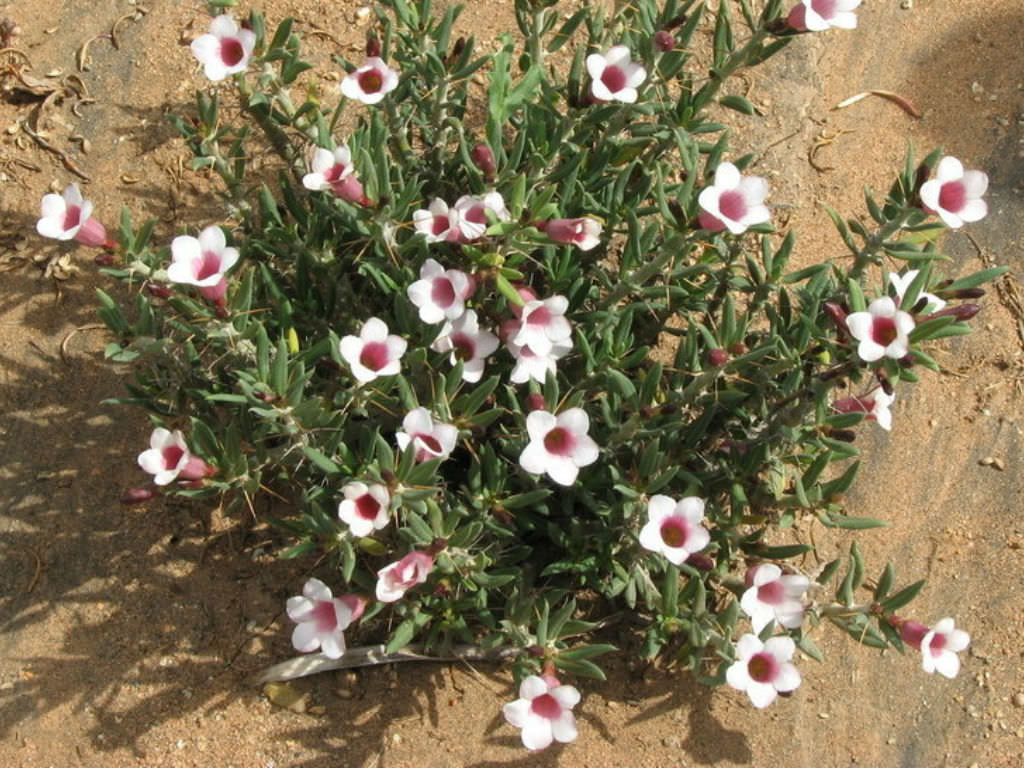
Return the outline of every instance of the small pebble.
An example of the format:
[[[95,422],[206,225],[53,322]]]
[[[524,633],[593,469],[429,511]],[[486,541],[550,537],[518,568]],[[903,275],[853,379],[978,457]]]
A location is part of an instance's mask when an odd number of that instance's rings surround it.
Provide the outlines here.
[[[900,5],[901,9],[909,10],[913,8],[913,0],[902,0]]]
[[[1024,707],[1024,692],[1016,692],[1012,698],[1012,703],[1017,707]]]
[[[676,736],[668,736],[663,739],[662,742],[665,747],[672,749],[682,749],[682,741]]]

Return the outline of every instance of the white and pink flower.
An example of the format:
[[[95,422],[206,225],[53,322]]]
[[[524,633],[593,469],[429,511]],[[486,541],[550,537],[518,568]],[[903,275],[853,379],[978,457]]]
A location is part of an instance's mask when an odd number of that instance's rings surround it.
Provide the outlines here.
[[[571,219],[552,219],[542,223],[541,229],[555,242],[575,245],[585,252],[599,245],[602,231],[602,225],[597,219],[586,217]]]
[[[451,353],[450,361],[453,366],[461,360],[463,364],[462,380],[472,383],[478,382],[482,377],[487,357],[495,351],[499,345],[498,337],[486,330],[480,329],[476,312],[472,310],[468,310],[457,319],[445,323],[438,338],[431,345],[435,351]]]
[[[170,431],[164,428],[155,428],[151,434],[149,449],[139,454],[137,461],[141,468],[154,476],[153,482],[160,486],[168,485],[176,479],[195,480],[209,476],[216,471],[202,459],[192,455],[180,430]]]
[[[510,374],[510,379],[513,383],[522,384],[532,379],[541,383],[545,381],[548,373],[555,374],[557,367],[557,361],[567,355],[573,348],[572,339],[568,338],[561,342],[553,343],[547,355],[539,355],[528,346],[516,344],[512,339],[516,332],[514,328],[505,338],[505,343],[516,362],[514,367]],[[512,321],[517,330],[518,322]]]
[[[205,76],[212,81],[222,80],[228,76],[246,70],[254,49],[256,40],[255,32],[240,27],[230,14],[222,14],[215,17],[211,22],[208,34],[201,35],[193,40],[190,46],[193,54],[203,66]]]
[[[523,469],[532,474],[546,474],[558,484],[569,486],[575,482],[580,468],[596,462],[599,455],[599,448],[595,441],[588,436],[589,418],[582,408],[571,408],[556,416],[545,410],[536,410],[529,413],[526,420],[529,442],[520,457],[519,462]]]
[[[367,484],[357,481],[346,484],[342,490],[345,499],[339,504],[338,513],[339,518],[348,525],[353,536],[364,537],[369,536],[373,531],[383,529],[390,521],[390,495],[387,488],[380,484]]]
[[[523,745],[530,750],[539,750],[547,747],[554,741],[566,743],[576,740],[578,733],[572,709],[580,700],[580,693],[574,686],[560,684],[558,680],[550,676],[545,677],[530,675],[520,683],[519,699],[504,705],[502,714],[508,723],[522,730],[521,736]]]
[[[331,659],[338,659],[343,655],[346,647],[343,632],[363,614],[366,602],[355,594],[347,594],[337,598],[333,597],[332,591],[322,581],[311,577],[304,585],[302,595],[288,598],[286,608],[289,618],[297,624],[292,633],[292,644],[296,650],[307,653],[320,649],[324,656]]]
[[[910,285],[920,272],[913,269],[902,275],[892,272],[888,272],[888,282],[895,292],[897,304],[902,304],[903,297],[909,289]],[[922,298],[926,299],[924,313],[928,314],[942,310],[946,305],[945,301],[930,293],[921,290],[918,295],[918,302]]]
[[[640,531],[639,542],[646,549],[664,555],[667,560],[675,565],[681,565],[693,554],[703,550],[710,542],[710,533],[700,524],[704,521],[705,501],[697,497],[686,497],[677,502],[670,497],[658,494],[651,497],[648,503],[648,521]]]
[[[482,196],[474,196],[464,195],[455,202],[454,209],[458,213],[457,222],[463,243],[479,239],[491,224],[488,212],[498,221],[509,221],[511,216],[500,193],[493,191]]]
[[[801,31],[823,31],[833,27],[845,29],[853,29],[857,27],[857,18],[853,11],[861,4],[862,0],[801,0],[801,2],[790,11],[787,21],[792,28]]]
[[[877,421],[878,425],[887,431],[892,431],[892,416],[890,408],[895,399],[895,394],[887,394],[881,388],[877,388],[867,395],[859,397],[849,397],[835,401],[832,406],[835,411],[842,413],[852,413],[861,412],[866,414],[868,419]]]
[[[423,235],[427,243],[444,242],[459,242],[462,238],[462,234],[459,224],[459,213],[455,208],[450,208],[445,201],[436,197],[429,205],[427,209],[419,209],[413,213],[413,222],[416,232]]]
[[[544,300],[536,299],[529,300],[521,307],[515,308],[519,319],[519,326],[511,341],[520,347],[528,347],[535,354],[545,358],[550,355],[555,345],[564,346],[571,341],[572,327],[565,315],[568,308],[568,301],[564,296],[556,295]]]
[[[763,643],[757,636],[748,633],[742,636],[736,645],[736,661],[727,669],[726,680],[732,687],[746,692],[755,708],[765,708],[773,702],[779,693],[787,693],[796,689],[801,683],[800,673],[791,662],[796,647],[793,639],[787,636],[772,637]]]
[[[616,101],[627,103],[635,103],[638,97],[638,87],[646,80],[647,73],[643,66],[631,62],[629,47],[622,45],[611,47],[606,54],[593,53],[586,58],[587,70],[592,80],[591,87],[591,94],[594,99],[601,102]]]
[[[239,251],[232,247],[227,247],[225,235],[219,226],[212,225],[202,230],[198,238],[187,236],[179,236],[174,239],[171,246],[172,262],[167,271],[167,277],[171,282],[197,286],[201,295],[209,300],[219,303],[223,301],[227,288],[225,273],[235,265],[239,258]]]
[[[380,57],[369,57],[364,65],[346,76],[341,83],[341,91],[343,95],[369,105],[375,104],[383,100],[384,96],[396,88],[399,82],[398,71],[391,69]]]
[[[458,428],[453,425],[441,422],[435,422],[429,410],[423,407],[418,407],[409,412],[403,420],[403,430],[396,432],[396,441],[400,449],[404,452],[410,443],[416,448],[416,462],[422,462],[437,458],[446,459],[455,448],[458,438]]]
[[[803,624],[804,609],[802,599],[810,585],[809,579],[803,575],[793,574],[783,575],[781,570],[776,564],[764,563],[748,570],[747,579],[748,588],[741,597],[740,606],[750,618],[754,633],[759,635],[773,620],[786,629],[796,629]]]
[[[988,211],[988,205],[982,198],[988,188],[988,177],[984,172],[976,170],[965,171],[961,161],[951,156],[941,158],[936,170],[936,178],[925,182],[920,188],[920,196],[925,210],[938,215],[948,227],[956,229],[967,223],[975,222],[985,217]]]
[[[434,558],[425,552],[413,551],[408,554],[398,561],[389,565],[378,571],[378,579],[375,592],[378,600],[385,603],[395,602],[402,598],[407,590],[426,581],[434,565]]]
[[[315,191],[331,190],[336,196],[349,202],[360,203],[363,199],[363,187],[355,175],[349,148],[345,145],[340,145],[332,151],[321,147],[316,148],[310,163],[311,172],[303,176],[302,183],[305,188]]]
[[[903,621],[900,625],[900,634],[903,641],[922,652],[922,667],[926,673],[932,674],[937,671],[946,678],[952,679],[956,677],[960,668],[960,661],[957,653],[967,649],[970,643],[970,636],[966,631],[955,629],[955,620],[949,616],[938,621],[933,629],[914,621]]]
[[[700,226],[711,231],[726,229],[733,234],[741,234],[751,226],[767,222],[770,218],[770,212],[764,202],[769,190],[767,180],[758,176],[742,176],[737,167],[728,161],[718,164],[712,185],[702,190],[697,200],[702,211],[699,215]]]
[[[443,266],[433,259],[427,259],[420,269],[420,278],[408,287],[407,294],[411,302],[418,307],[420,319],[425,323],[434,324],[445,320],[454,321],[465,313],[465,301],[473,295],[475,284],[471,277],[461,270],[451,269],[445,270]]]
[[[108,245],[106,230],[102,223],[91,217],[93,206],[92,201],[84,200],[77,184],[72,183],[66,187],[61,196],[53,193],[44,195],[41,202],[41,217],[36,224],[37,232],[42,236],[64,241],[73,239],[86,245],[98,247]]]
[[[855,312],[847,316],[846,323],[851,334],[859,343],[857,351],[860,358],[866,362],[874,362],[884,357],[900,359],[909,353],[909,334],[917,324],[909,313],[899,310],[894,300],[887,296],[874,299],[869,305],[867,311]]]
[[[341,339],[339,347],[342,356],[350,366],[354,377],[361,383],[367,383],[381,376],[396,375],[400,370],[400,360],[407,347],[407,341],[396,335],[389,334],[388,325],[378,318],[372,317],[363,324],[359,336],[347,335]]]

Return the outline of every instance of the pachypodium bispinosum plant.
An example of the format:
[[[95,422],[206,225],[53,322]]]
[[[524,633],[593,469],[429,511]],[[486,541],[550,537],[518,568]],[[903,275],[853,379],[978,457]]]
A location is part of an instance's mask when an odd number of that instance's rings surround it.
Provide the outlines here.
[[[340,90],[325,90],[312,79],[290,19],[269,35],[261,15],[217,16],[192,48],[213,84],[197,91],[197,112],[175,120],[200,169],[222,179],[228,218],[221,224],[199,223],[168,246],[151,242],[153,226],[122,221],[113,275],[128,282],[136,296],[127,310],[103,293],[101,315],[116,336],[107,356],[133,366],[129,402],[149,408],[157,429],[139,461],[163,492],[242,505],[269,489],[283,503],[266,517],[294,539],[284,557],[321,556],[324,565],[288,605],[295,649],[344,659],[346,629],[396,652],[415,642],[421,652],[513,651],[520,698],[503,709],[529,749],[575,738],[578,690],[558,677],[604,677],[595,659],[614,649],[603,627],[626,615],[630,626],[615,637],[646,658],[662,656],[711,685],[730,683],[760,708],[800,685],[795,652],[821,659],[813,637],[824,620],[868,646],[920,649],[925,670],[953,677],[969,638],[946,617],[931,627],[898,615],[924,583],[897,588],[891,565],[868,585],[862,552],[819,566],[811,545],[790,542],[792,529],[872,529],[882,521],[848,515],[839,503],[859,471],[855,439],[867,420],[891,430],[894,393],[936,366],[926,345],[968,331],[982,286],[998,269],[949,280],[938,275],[940,232],[983,217],[986,176],[936,152],[900,171],[883,201],[867,191],[865,219],[831,215],[847,253],[788,271],[795,235],[775,231],[767,182],[750,170],[753,156],[731,156],[721,108],[753,114],[752,104],[727,88],[733,73],[762,62],[808,30],[855,26],[858,0],[718,3],[636,0],[609,12],[586,6],[564,19],[551,0],[515,0],[520,41],[505,35],[496,54],[478,54],[471,39],[453,38],[459,7],[432,16],[430,0],[386,0],[378,5],[364,61],[346,62]],[[74,238],[89,210],[76,191],[44,200],[41,234]],[[252,178],[247,159],[268,146],[280,162]],[[714,34],[705,53],[696,34],[707,19]],[[236,104],[243,120],[227,121],[226,102]],[[144,501],[154,489],[138,488],[125,501]],[[470,85],[478,73],[487,79],[483,94]],[[354,129],[338,128],[349,111]]]

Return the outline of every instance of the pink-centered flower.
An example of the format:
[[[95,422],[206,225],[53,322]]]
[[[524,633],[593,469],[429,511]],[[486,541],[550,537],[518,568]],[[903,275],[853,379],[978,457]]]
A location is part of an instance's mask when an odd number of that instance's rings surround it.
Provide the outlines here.
[[[572,339],[568,338],[560,342],[553,343],[547,355],[539,355],[528,346],[516,344],[513,340],[520,324],[515,320],[511,320],[502,328],[506,346],[516,362],[514,367],[510,374],[510,379],[513,383],[522,384],[532,379],[541,383],[545,381],[548,373],[555,374],[557,367],[557,361],[568,354],[573,348]],[[510,330],[507,326],[513,326]]]
[[[556,344],[564,345],[571,340],[572,326],[564,315],[568,308],[568,300],[563,296],[557,295],[543,300],[537,299],[529,300],[518,309],[519,327],[512,341],[521,347],[529,347],[534,354],[544,357],[548,356]]]
[[[385,95],[396,88],[399,80],[398,72],[392,69],[379,57],[369,57],[364,65],[346,76],[341,83],[341,91],[343,95],[369,105],[375,104],[381,101]]]
[[[764,708],[770,705],[779,693],[786,693],[795,690],[801,683],[800,673],[790,661],[794,654],[796,646],[792,638],[785,636],[772,637],[763,643],[757,636],[748,633],[742,636],[736,645],[736,661],[727,669],[726,680],[732,687],[746,692],[756,708]]]
[[[344,630],[361,616],[365,608],[365,600],[353,594],[347,594],[337,598],[333,597],[332,591],[322,581],[311,577],[304,585],[302,595],[288,598],[286,608],[289,618],[297,624],[292,633],[292,647],[301,652],[312,652],[319,648],[324,656],[331,659],[341,658],[345,650]]]
[[[591,78],[591,93],[594,99],[601,102],[616,101],[627,103],[636,103],[638,96],[637,88],[646,80],[647,73],[643,66],[631,62],[629,48],[623,45],[613,47],[605,54],[593,53],[586,58],[587,71]]]
[[[356,481],[348,483],[343,487],[342,492],[345,498],[339,505],[338,512],[339,518],[348,525],[353,536],[364,537],[369,536],[373,531],[384,528],[390,520],[390,495],[387,488],[380,484],[367,484]]]
[[[454,205],[454,210],[458,213],[457,222],[463,243],[479,239],[491,224],[489,215],[498,221],[509,221],[511,216],[500,193],[493,191],[479,197],[466,195],[459,198]]]
[[[909,289],[910,285],[920,272],[913,269],[902,275],[892,272],[888,272],[888,282],[895,292],[897,304],[902,304],[904,296]],[[918,293],[918,302],[922,297],[927,301],[923,313],[928,314],[942,310],[946,305],[945,301],[930,293],[922,291]]]
[[[585,252],[599,245],[602,226],[600,222],[593,218],[585,217],[572,219],[554,219],[544,222],[541,228],[548,236],[552,240],[556,242],[575,245]]]
[[[648,503],[648,521],[640,531],[639,542],[644,548],[661,554],[674,565],[681,565],[693,554],[704,549],[710,543],[710,534],[701,524],[704,518],[705,506],[704,500],[697,497],[686,497],[677,502],[670,497],[658,494],[651,497]]]
[[[180,430],[170,431],[164,428],[155,428],[151,434],[149,449],[139,454],[137,461],[141,468],[154,476],[153,482],[160,486],[168,485],[176,479],[189,480],[199,480],[212,474],[216,471],[202,459],[192,455]]]
[[[575,482],[580,468],[596,462],[599,455],[599,448],[595,441],[588,436],[589,418],[582,408],[571,408],[556,416],[545,410],[536,410],[529,413],[526,420],[529,442],[520,457],[519,462],[523,469],[532,474],[546,474],[558,484],[569,486]]]
[[[438,338],[431,345],[435,351],[451,353],[450,361],[453,366],[461,360],[463,364],[462,380],[472,383],[478,382],[482,377],[487,357],[495,351],[499,345],[498,337],[486,330],[480,329],[476,312],[472,310],[468,310],[457,319],[445,323]]]
[[[921,186],[920,195],[923,206],[928,212],[937,214],[946,225],[955,229],[985,217],[988,210],[987,204],[982,198],[988,187],[988,177],[984,172],[976,170],[965,171],[962,162],[951,156],[941,158],[936,170],[936,178],[926,182]]]
[[[446,459],[455,448],[458,438],[458,428],[453,425],[435,421],[429,410],[423,407],[418,407],[409,412],[403,420],[403,430],[396,432],[396,441],[400,449],[404,452],[411,442],[416,450],[416,462],[422,462],[436,458]]]
[[[64,241],[73,239],[86,245],[100,247],[107,243],[106,231],[102,223],[91,217],[93,206],[92,202],[84,199],[77,184],[72,183],[66,187],[61,196],[53,193],[44,195],[41,202],[41,217],[36,224],[37,232],[42,236]]]
[[[459,224],[459,213],[455,208],[450,208],[445,201],[436,197],[429,205],[427,209],[419,209],[413,213],[413,222],[416,232],[423,235],[427,243],[444,242],[459,242],[462,238],[462,234]]]
[[[789,12],[787,22],[792,28],[801,31],[823,31],[833,27],[845,29],[853,29],[857,27],[857,18],[853,11],[861,4],[862,0],[803,0]]]
[[[764,202],[769,190],[767,180],[758,176],[742,176],[737,167],[728,161],[718,164],[712,185],[702,190],[698,198],[698,203],[702,210],[698,218],[702,228],[712,231],[727,229],[733,234],[741,234],[751,226],[767,222],[770,218],[770,212]]]
[[[740,604],[742,609],[750,618],[754,633],[759,635],[773,620],[786,629],[794,629],[802,626],[804,611],[802,599],[811,584],[806,576],[794,574],[783,575],[781,569],[775,564],[765,563],[749,569],[747,573],[747,583],[749,587],[742,596]]]
[[[946,678],[952,679],[956,677],[960,668],[960,660],[956,653],[967,649],[970,643],[970,636],[966,631],[955,629],[953,617],[946,617],[937,622],[935,626],[926,632],[920,642],[920,648],[922,655],[922,666],[925,672],[931,674],[937,671]]]
[[[230,14],[223,14],[215,17],[211,22],[208,34],[199,35],[191,44],[191,51],[203,66],[205,76],[212,81],[219,81],[232,74],[244,71],[247,67],[255,45],[256,37],[253,31],[239,27]]]
[[[427,259],[420,269],[420,279],[409,286],[407,292],[409,299],[418,308],[420,319],[425,323],[434,324],[445,320],[454,321],[465,313],[465,301],[473,295],[475,284],[471,277],[461,270],[451,269],[447,270],[439,263],[433,259]]]
[[[521,736],[523,745],[530,750],[544,749],[554,741],[565,743],[575,740],[578,732],[572,709],[581,699],[579,691],[573,686],[560,684],[556,678],[547,679],[531,674],[520,685],[518,700],[505,704],[502,711],[505,719],[509,724],[522,730]]]
[[[878,425],[887,431],[891,431],[892,425],[892,416],[890,408],[895,399],[895,394],[888,395],[881,388],[877,388],[868,395],[844,398],[836,401],[832,404],[833,409],[841,413],[852,413],[861,412],[866,414],[868,419],[877,421]]]
[[[198,286],[201,295],[210,300],[218,303],[222,301],[227,289],[225,273],[235,265],[239,258],[239,251],[232,247],[227,247],[225,235],[219,226],[212,225],[202,230],[198,238],[187,236],[177,236],[171,244],[172,262],[167,271],[167,277],[171,282]]]
[[[399,336],[389,334],[388,325],[378,318],[372,317],[363,324],[359,336],[347,335],[340,340],[340,353],[350,366],[354,377],[361,383],[367,383],[381,376],[396,375],[400,370],[400,359],[406,350],[408,342]]]
[[[407,590],[426,581],[434,565],[434,560],[432,556],[424,552],[413,551],[408,554],[398,561],[389,565],[378,571],[378,580],[376,586],[376,596],[379,601],[388,603],[395,602],[403,597]]]
[[[355,175],[349,148],[345,145],[337,146],[333,151],[317,147],[310,162],[311,172],[303,176],[302,183],[305,188],[315,191],[332,191],[336,196],[349,202],[360,203],[363,199],[363,186]]]
[[[874,362],[884,357],[900,359],[909,353],[909,334],[917,324],[909,313],[899,310],[894,300],[887,296],[874,299],[869,305],[867,311],[850,313],[845,320],[851,334],[859,343],[857,351],[860,358],[866,362]]]

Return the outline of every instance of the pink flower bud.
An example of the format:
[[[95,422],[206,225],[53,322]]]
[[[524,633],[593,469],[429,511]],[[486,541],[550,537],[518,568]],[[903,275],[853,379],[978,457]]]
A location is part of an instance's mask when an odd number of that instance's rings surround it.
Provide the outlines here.
[[[364,197],[364,187],[355,175],[349,175],[330,186],[336,196],[348,202],[361,205],[366,206],[369,201]]]
[[[473,161],[479,170],[483,173],[484,177],[488,180],[492,179],[496,171],[496,165],[494,155],[490,147],[484,143],[479,143],[473,148],[471,153]]]
[[[947,316],[953,317],[959,321],[966,321],[971,319],[977,315],[981,310],[981,306],[976,304],[963,304],[943,309],[929,315],[928,319]]]
[[[823,309],[838,329],[842,337],[848,336],[847,319],[847,312],[838,304],[834,302],[823,302]]]
[[[715,562],[711,557],[698,553],[690,555],[685,562],[699,571],[708,572],[714,570]]]
[[[154,498],[157,494],[153,489],[149,488],[126,489],[120,498],[120,503],[124,505],[132,505],[142,503]]]
[[[382,49],[380,41],[372,31],[367,34],[365,51],[367,58],[381,57],[382,53]]]
[[[154,297],[164,299],[168,298],[172,295],[172,291],[168,288],[166,286],[153,283],[147,283],[146,288],[147,292]]]
[[[540,675],[541,679],[545,681],[548,684],[549,688],[555,688],[561,685],[561,683],[557,677],[551,672],[545,671]]]
[[[546,410],[546,404],[544,396],[539,393],[531,393],[527,398],[527,404],[528,412],[539,410]]]
[[[719,367],[724,365],[729,362],[730,356],[726,350],[719,348],[708,350],[706,358],[708,364],[714,367]]]
[[[675,40],[673,35],[666,30],[660,30],[655,33],[653,40],[655,48],[662,52],[667,52],[673,50],[675,46]]]

